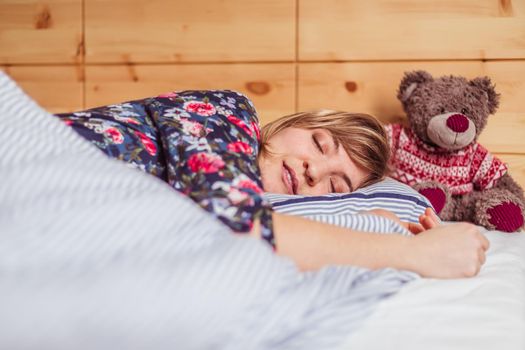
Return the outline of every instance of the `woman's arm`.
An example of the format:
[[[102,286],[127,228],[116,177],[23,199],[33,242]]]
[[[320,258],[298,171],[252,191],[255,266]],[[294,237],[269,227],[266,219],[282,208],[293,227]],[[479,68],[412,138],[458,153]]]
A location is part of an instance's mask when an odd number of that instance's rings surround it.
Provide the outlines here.
[[[448,278],[470,277],[477,274],[485,260],[485,252],[489,246],[488,240],[479,232],[476,226],[466,223],[457,223],[433,228],[413,237],[396,235],[365,233],[325,224],[300,217],[273,213],[274,232],[278,254],[292,258],[302,270],[315,270],[327,265],[354,265],[374,269],[389,267],[417,272],[425,277]]]

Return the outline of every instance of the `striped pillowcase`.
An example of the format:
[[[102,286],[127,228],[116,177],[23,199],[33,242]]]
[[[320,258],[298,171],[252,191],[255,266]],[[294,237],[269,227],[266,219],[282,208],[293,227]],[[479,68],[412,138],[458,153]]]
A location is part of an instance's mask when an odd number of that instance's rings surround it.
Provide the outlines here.
[[[319,196],[307,196],[266,193],[265,196],[271,203],[276,212],[307,217],[319,221],[363,231],[374,232],[394,232],[408,234],[405,229],[385,218],[371,215],[355,215],[362,211],[377,209],[386,209],[397,215],[402,221],[413,222],[417,223],[420,215],[424,213],[425,209],[432,206],[426,198],[408,186],[390,178],[386,178],[385,180],[347,194],[330,194]]]

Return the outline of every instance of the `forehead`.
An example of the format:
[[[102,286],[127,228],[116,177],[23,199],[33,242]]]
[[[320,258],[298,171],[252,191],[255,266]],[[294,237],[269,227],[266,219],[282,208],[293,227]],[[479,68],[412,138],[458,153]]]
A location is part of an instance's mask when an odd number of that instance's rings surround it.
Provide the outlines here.
[[[291,127],[287,127],[276,134],[284,140],[299,139],[310,142],[313,135],[321,136],[323,138],[318,141],[321,142],[328,142],[337,148],[338,153],[342,156],[346,156],[349,158],[347,153],[342,146],[340,148],[340,142],[332,134],[328,129],[320,128],[311,128]],[[290,146],[293,147],[293,143],[290,143]]]
[[[321,135],[325,138],[323,141],[329,140],[327,141],[334,146],[337,152],[336,153],[332,152],[329,154],[333,157],[337,157],[341,163],[341,169],[351,165],[352,161],[348,153],[344,147],[340,147],[340,143],[338,139],[332,135],[332,134],[328,129],[320,128],[316,128],[314,129],[309,129],[308,131],[313,134]]]

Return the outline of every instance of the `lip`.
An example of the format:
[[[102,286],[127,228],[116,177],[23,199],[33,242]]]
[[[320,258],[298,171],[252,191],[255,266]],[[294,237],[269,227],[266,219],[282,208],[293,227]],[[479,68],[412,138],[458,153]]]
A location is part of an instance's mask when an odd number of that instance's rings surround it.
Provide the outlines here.
[[[296,175],[293,169],[288,166],[284,161],[283,163],[283,167],[282,178],[283,182],[285,185],[289,194],[297,194],[298,182]],[[290,174],[291,182],[289,181],[288,174]]]

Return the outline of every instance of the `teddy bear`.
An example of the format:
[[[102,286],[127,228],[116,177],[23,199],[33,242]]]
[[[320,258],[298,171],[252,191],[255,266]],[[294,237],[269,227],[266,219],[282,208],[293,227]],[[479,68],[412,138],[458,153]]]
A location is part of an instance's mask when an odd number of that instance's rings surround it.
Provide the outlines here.
[[[476,141],[487,123],[488,117],[495,112],[499,104],[499,96],[489,77],[479,77],[469,80],[460,76],[444,76],[435,78],[426,71],[406,72],[400,84],[397,97],[401,102],[408,119],[408,128],[398,123],[385,126],[391,149],[390,165],[392,172],[390,176],[411,186],[428,199],[441,219],[449,221],[468,221],[487,228],[509,232],[519,231],[523,227],[525,214],[525,198],[522,189],[509,174],[506,165]]]

